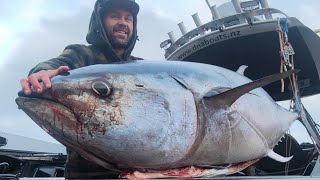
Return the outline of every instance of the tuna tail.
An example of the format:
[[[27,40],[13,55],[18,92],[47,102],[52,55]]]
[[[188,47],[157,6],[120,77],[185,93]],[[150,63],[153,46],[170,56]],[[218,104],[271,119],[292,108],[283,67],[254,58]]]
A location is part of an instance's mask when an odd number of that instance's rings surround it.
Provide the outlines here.
[[[228,108],[238,99],[243,95],[249,92],[254,89],[265,86],[269,84],[288,77],[294,73],[297,73],[301,70],[290,70],[288,71],[268,76],[254,81],[243,85],[232,89],[217,95],[210,97],[211,99],[214,98],[214,100],[216,108]],[[209,96],[204,96],[207,97]]]

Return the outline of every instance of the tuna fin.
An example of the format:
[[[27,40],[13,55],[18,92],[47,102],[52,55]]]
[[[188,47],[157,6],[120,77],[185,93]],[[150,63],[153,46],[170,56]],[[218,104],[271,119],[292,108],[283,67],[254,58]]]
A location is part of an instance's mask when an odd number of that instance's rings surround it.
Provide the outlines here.
[[[268,76],[254,81],[240,86],[227,91],[217,95],[213,97],[211,97],[212,102],[214,102],[213,106],[216,106],[216,108],[226,108],[230,107],[233,103],[243,95],[249,92],[254,89],[258,88],[288,77],[294,73],[296,73],[300,71],[298,70],[290,70],[288,71]]]
[[[215,88],[207,92],[204,96],[206,98],[213,97],[217,95],[232,89],[233,88],[225,87],[217,87],[219,88]]]
[[[286,162],[290,161],[293,157],[294,156],[288,157],[284,157],[276,153],[272,150],[267,154],[268,157],[278,162],[286,163]]]
[[[242,75],[244,75],[245,70],[249,67],[245,65],[241,65],[236,72]]]

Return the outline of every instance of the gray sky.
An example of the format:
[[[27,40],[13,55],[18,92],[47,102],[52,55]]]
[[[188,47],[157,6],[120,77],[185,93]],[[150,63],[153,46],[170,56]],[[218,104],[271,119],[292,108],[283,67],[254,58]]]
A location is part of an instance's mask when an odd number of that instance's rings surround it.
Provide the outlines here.
[[[0,82],[2,85],[0,96],[0,112],[1,116],[0,125],[0,131],[12,133],[43,140],[55,141],[41,129],[26,115],[22,111],[18,110],[14,100],[20,88],[19,82],[21,78],[25,77],[30,69],[40,62],[57,56],[62,52],[65,46],[78,43],[82,44],[86,44],[85,38],[88,28],[89,19],[93,8],[94,0],[70,0],[66,1],[58,0],[1,0],[0,13]],[[158,47],[163,40],[168,39],[167,32],[173,30],[178,37],[179,33],[177,23],[184,21],[188,31],[195,27],[191,15],[198,12],[203,23],[208,22],[211,16],[206,4],[205,0],[136,0],[140,5],[141,9],[138,19],[138,32],[140,39],[135,48],[133,55],[142,57],[146,59],[155,59],[159,60],[164,59],[164,51]],[[320,6],[320,0],[269,0],[270,6],[281,10],[290,16],[297,17],[299,20],[312,29],[320,29],[320,23],[316,20],[320,18],[319,8]],[[304,99],[305,106],[319,123],[320,114],[318,112],[320,96]],[[291,133],[300,141],[307,141],[309,140],[304,129],[298,124],[292,128]],[[212,0],[218,5],[226,1],[224,0]],[[283,103],[286,107],[288,103]]]

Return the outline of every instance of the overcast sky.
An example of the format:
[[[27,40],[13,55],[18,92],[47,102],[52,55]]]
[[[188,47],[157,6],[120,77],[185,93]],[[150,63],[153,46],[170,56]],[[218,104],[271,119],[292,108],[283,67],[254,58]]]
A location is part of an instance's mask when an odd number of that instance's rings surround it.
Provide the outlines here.
[[[0,13],[0,82],[1,86],[0,101],[0,131],[21,135],[43,140],[55,141],[41,129],[26,115],[22,111],[18,110],[14,100],[17,93],[20,89],[19,81],[28,74],[28,71],[38,63],[45,60],[58,56],[67,45],[77,43],[86,44],[85,37],[87,32],[89,20],[93,8],[94,0],[1,0]],[[140,5],[141,9],[138,19],[138,32],[140,39],[135,48],[133,55],[142,57],[146,59],[164,59],[164,51],[158,47],[163,40],[168,39],[167,33],[173,29],[178,37],[179,33],[177,23],[184,21],[188,30],[195,28],[190,14],[198,12],[202,22],[208,22],[211,16],[205,0],[136,0]],[[312,29],[316,29],[320,28],[320,13],[319,9],[320,5],[320,0],[269,0],[270,6],[281,10],[288,15],[297,17],[299,20]],[[304,100],[305,105],[315,119],[319,122],[320,113],[318,113],[320,96],[316,96]],[[292,128],[291,132],[300,142],[309,140],[305,131],[301,125],[297,124]],[[212,0],[218,5],[224,2],[224,0]],[[287,102],[282,104],[287,106]]]

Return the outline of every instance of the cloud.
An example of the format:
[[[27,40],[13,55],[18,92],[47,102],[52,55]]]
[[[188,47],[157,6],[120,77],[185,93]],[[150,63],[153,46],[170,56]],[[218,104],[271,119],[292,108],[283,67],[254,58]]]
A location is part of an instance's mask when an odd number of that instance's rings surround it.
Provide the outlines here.
[[[318,10],[320,6],[320,1],[316,0],[300,1],[302,0],[293,0],[289,1],[287,0],[283,1],[275,0],[269,0],[270,4],[270,6],[279,9],[285,13],[289,16],[296,17],[304,24],[313,30],[317,29],[315,28],[320,28],[320,25],[316,19],[319,19],[320,15],[320,11]]]
[[[9,55],[13,53],[13,51],[14,47],[18,45],[19,41],[19,39],[18,39],[13,31],[11,31],[10,27],[6,24],[2,23],[2,25],[0,22],[0,32],[1,36],[0,43],[0,68],[3,67],[4,62],[5,62]]]
[[[33,29],[26,29],[25,31],[17,33],[10,41],[14,40],[15,38],[19,40],[19,43],[16,43],[10,54],[7,56],[7,60],[3,62],[0,73],[0,82],[2,85],[0,96],[1,101],[0,105],[1,123],[1,130],[30,137],[38,137],[39,140],[44,138],[49,139],[47,135],[40,136],[44,134],[43,130],[36,126],[30,118],[26,116],[23,112],[18,110],[14,100],[17,96],[17,92],[21,89],[19,83],[20,79],[27,76],[29,70],[38,63],[57,56],[63,51],[64,47],[72,43],[85,43],[85,37],[88,27],[89,19],[92,11],[85,7],[76,14],[57,18],[39,17],[38,21],[37,21],[39,28]],[[12,126],[12,122],[14,122],[14,126]]]
[[[136,46],[133,52],[133,55],[141,57],[145,59],[156,60],[163,60],[164,58],[164,50],[160,49],[160,43],[165,40],[168,39],[167,32],[169,32],[168,26],[169,27],[175,26],[175,22],[169,19],[150,11],[142,11],[138,18],[138,32],[139,40],[136,44]]]

